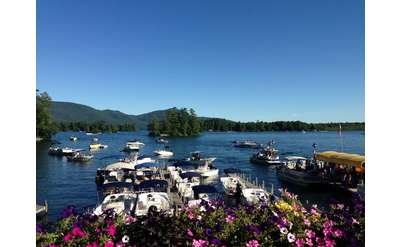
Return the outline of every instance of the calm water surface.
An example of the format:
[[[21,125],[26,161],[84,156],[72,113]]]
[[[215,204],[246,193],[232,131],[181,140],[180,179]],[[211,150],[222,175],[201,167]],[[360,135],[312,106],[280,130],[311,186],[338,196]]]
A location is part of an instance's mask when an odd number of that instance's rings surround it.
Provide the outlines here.
[[[174,154],[174,158],[186,158],[190,152],[198,150],[203,152],[207,156],[218,157],[214,163],[220,170],[220,175],[223,175],[223,169],[231,167],[237,167],[253,177],[257,176],[260,181],[264,180],[266,185],[271,186],[272,183],[275,189],[284,187],[300,196],[300,200],[325,205],[331,197],[346,200],[341,193],[333,190],[309,190],[286,184],[281,184],[276,175],[275,168],[252,164],[248,161],[254,150],[234,148],[231,142],[235,140],[244,140],[249,139],[264,143],[272,139],[276,142],[276,148],[280,150],[281,159],[286,155],[297,155],[310,157],[312,153],[312,144],[315,142],[319,151],[333,150],[353,153],[364,154],[365,138],[363,132],[344,132],[341,139],[336,132],[265,132],[261,133],[211,132],[205,132],[201,136],[193,138],[169,138],[169,145]],[[93,160],[87,163],[77,163],[67,162],[65,157],[48,156],[47,152],[50,144],[37,144],[36,201],[41,204],[47,199],[49,206],[49,212],[48,216],[50,220],[55,220],[67,205],[72,204],[80,208],[88,206],[94,206],[97,202],[95,175],[97,169],[114,162],[123,157],[122,149],[127,141],[134,138],[139,139],[145,143],[145,147],[141,150],[141,154],[152,155],[153,150],[162,147],[144,132],[134,132],[106,133],[95,136],[100,143],[108,145],[107,149],[97,151]],[[94,136],[88,136],[84,133],[60,132],[53,138],[59,142],[59,146],[64,147],[82,148],[86,149]],[[80,139],[76,142],[68,141],[71,135],[75,135]],[[219,180],[215,179],[207,182],[220,186]]]

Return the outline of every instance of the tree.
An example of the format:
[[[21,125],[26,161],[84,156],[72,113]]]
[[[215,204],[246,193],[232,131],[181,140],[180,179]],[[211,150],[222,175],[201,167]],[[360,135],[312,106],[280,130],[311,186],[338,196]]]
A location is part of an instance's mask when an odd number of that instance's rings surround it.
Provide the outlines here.
[[[45,92],[41,93],[37,93],[36,98],[36,136],[45,140],[49,140],[51,139],[51,135],[55,133],[57,129],[56,125],[53,123],[49,109],[51,105],[51,99],[49,95]]]
[[[153,114],[152,119],[149,125],[148,126],[149,135],[152,136],[156,136],[160,134],[159,122],[156,116],[154,115]]]

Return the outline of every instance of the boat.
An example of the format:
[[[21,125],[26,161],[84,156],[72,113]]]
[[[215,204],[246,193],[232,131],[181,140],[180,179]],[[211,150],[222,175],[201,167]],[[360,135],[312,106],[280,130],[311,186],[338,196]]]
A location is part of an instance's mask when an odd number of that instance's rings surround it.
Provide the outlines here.
[[[244,140],[246,141],[235,141],[234,146],[234,147],[241,148],[261,148],[262,146],[262,145],[254,141],[248,140]]]
[[[167,150],[163,150],[161,149],[159,150],[155,150],[154,153],[159,156],[168,157],[173,156],[173,152]]]
[[[271,147],[267,147],[266,149],[262,149],[262,150],[252,155],[250,159],[250,162],[254,164],[276,165],[282,164],[281,163],[281,161],[279,159],[278,150]]]
[[[202,156],[202,152],[198,151],[197,151],[190,153],[190,157],[186,158],[185,160],[189,162],[194,164],[199,165],[207,163],[211,164],[216,158],[214,157],[210,157],[206,158]]]
[[[170,204],[168,194],[164,192],[159,192],[131,193],[123,193],[113,194],[106,196],[100,205],[98,205],[94,211],[94,214],[99,215],[103,213],[107,210],[112,209],[118,214],[132,215],[141,216],[147,215],[148,213],[165,211],[170,209]]]
[[[197,163],[190,161],[184,160],[180,160],[182,161],[177,161],[171,166],[170,166],[172,169],[175,168],[179,171],[194,172],[200,174],[201,177],[209,177],[218,176],[219,172],[219,169],[217,168],[212,164],[207,161],[201,162],[202,163]]]
[[[229,196],[235,195],[237,191],[237,188],[240,187],[243,189],[245,186],[240,180],[237,176],[230,176],[228,177],[221,177],[220,180],[222,182],[223,188],[225,193]]]
[[[157,137],[156,142],[162,144],[167,144],[168,142],[168,140],[163,138],[158,138]]]
[[[101,145],[100,143],[91,143],[89,146],[90,149],[100,149]]]
[[[229,176],[232,175],[241,174],[242,172],[242,170],[238,168],[226,168],[225,170],[224,168],[224,173]]]
[[[270,194],[264,190],[260,188],[245,188],[243,189],[242,190],[242,196],[245,201],[249,204],[253,205],[262,202],[269,202]]]
[[[125,146],[124,149],[124,151],[130,152],[131,151],[139,151],[145,144],[136,140],[131,140],[133,141],[128,141]]]
[[[48,205],[46,200],[44,203],[44,205],[42,205],[36,204],[36,217],[41,217],[47,214],[48,210]]]
[[[220,194],[213,185],[197,185],[192,187],[192,200],[189,200],[188,203],[189,207],[197,205],[200,205],[202,201],[209,201],[218,200],[221,198]]]
[[[70,161],[81,162],[87,162],[91,160],[94,156],[90,154],[83,154],[85,153],[76,152],[74,155],[66,157],[68,158],[66,159]]]
[[[67,147],[61,149],[62,155],[67,156],[71,156],[75,155],[75,153],[80,151],[83,149],[74,149]]]
[[[50,147],[48,151],[48,154],[51,155],[60,155],[64,154],[62,152],[62,148],[58,147]]]
[[[203,177],[213,177],[218,176],[219,171],[220,170],[213,165],[214,164],[210,164],[207,162],[205,162],[204,165],[199,165],[194,171],[200,174],[202,178]]]
[[[311,186],[322,185],[326,183],[326,182],[320,174],[318,170],[313,169],[309,170],[307,165],[308,161],[305,157],[297,156],[287,156],[283,164],[277,167],[277,175],[280,180],[301,186]]]
[[[199,173],[193,172],[183,172],[176,176],[175,178],[176,186],[178,190],[178,194],[184,198],[188,199],[192,198],[193,194],[192,189],[193,186],[200,185],[200,179],[201,175]]]
[[[72,141],[77,141],[79,139],[75,136],[71,136],[70,139]]]

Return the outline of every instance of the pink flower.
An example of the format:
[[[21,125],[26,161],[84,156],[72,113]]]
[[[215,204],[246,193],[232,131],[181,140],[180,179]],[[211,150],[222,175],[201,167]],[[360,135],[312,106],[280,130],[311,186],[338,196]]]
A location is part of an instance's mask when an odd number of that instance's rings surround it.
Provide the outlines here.
[[[100,228],[96,228],[95,231],[97,234],[101,233],[102,230]]]
[[[326,237],[332,235],[332,231],[331,228],[325,228],[324,227],[323,232]]]
[[[324,228],[329,228],[333,226],[334,224],[335,223],[331,220],[327,220],[323,225]]]
[[[301,239],[297,239],[295,243],[297,247],[303,247],[304,245],[304,241]]]
[[[115,236],[116,229],[115,228],[114,224],[111,224],[108,228],[108,234],[111,236]]]
[[[328,247],[334,247],[336,244],[334,240],[327,238],[323,239],[325,240],[325,246]]]
[[[52,244],[49,245],[49,247],[58,247],[58,245],[52,243]]]
[[[190,228],[187,230],[187,235],[191,237],[193,237],[193,233]]]
[[[225,219],[226,222],[229,223],[233,222],[235,219],[235,217],[230,215],[228,215]]]
[[[192,212],[190,211],[188,215],[188,217],[190,220],[194,219],[194,216]]]
[[[306,238],[306,244],[309,246],[313,246],[313,242],[312,239],[308,238]]]
[[[339,229],[335,229],[333,233],[334,233],[335,236],[339,238],[343,236],[343,232]]]
[[[90,243],[85,246],[87,247],[98,247],[100,246],[96,243],[98,242],[94,242],[92,243],[90,245]]]
[[[337,208],[341,210],[344,209],[344,204],[337,204]]]
[[[296,239],[295,235],[291,233],[288,233],[287,238],[289,242],[290,243],[294,242]]]
[[[359,222],[355,219],[352,217],[352,224],[359,224]]]
[[[311,230],[307,229],[305,231],[306,236],[311,239],[313,239],[315,236],[315,232]]]
[[[114,243],[110,240],[105,243],[104,247],[114,247]]]
[[[86,235],[86,233],[82,231],[79,227],[74,227],[72,232],[73,236],[85,237]]]
[[[64,236],[64,241],[67,242],[71,240],[72,239],[72,235],[73,234],[69,233],[68,234]]]
[[[207,247],[208,245],[208,241],[199,239],[200,240],[197,240],[193,239],[192,246],[193,247]]]
[[[129,216],[125,219],[125,224],[128,225],[137,221],[137,219],[135,217]]]
[[[311,224],[310,220],[306,219],[304,219],[304,224],[309,227]]]
[[[260,246],[257,240],[250,240],[250,241],[246,243],[246,247],[259,247]]]
[[[116,247],[124,247],[124,244],[120,242],[119,241],[116,245]]]

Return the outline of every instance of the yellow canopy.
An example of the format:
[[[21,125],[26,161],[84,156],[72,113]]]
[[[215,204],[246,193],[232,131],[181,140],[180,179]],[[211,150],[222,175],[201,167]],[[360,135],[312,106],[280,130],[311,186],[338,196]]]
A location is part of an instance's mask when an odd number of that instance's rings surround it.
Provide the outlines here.
[[[365,166],[365,156],[357,155],[359,154],[354,154],[344,153],[332,151],[328,151],[324,152],[318,153],[316,155],[316,160],[328,162],[347,166],[356,167],[357,172],[364,172]]]

